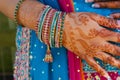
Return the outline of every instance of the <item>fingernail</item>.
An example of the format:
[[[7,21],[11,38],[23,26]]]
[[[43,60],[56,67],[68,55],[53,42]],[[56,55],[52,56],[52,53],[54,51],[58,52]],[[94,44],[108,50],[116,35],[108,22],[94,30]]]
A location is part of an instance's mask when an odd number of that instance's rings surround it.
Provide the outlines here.
[[[115,18],[113,16],[109,16],[109,18]]]
[[[107,74],[103,76],[108,80],[112,80],[110,76]]]
[[[108,18],[110,18],[110,16],[105,16]]]
[[[85,0],[86,3],[90,3],[95,1],[94,0]]]
[[[95,8],[100,8],[100,5],[98,4],[93,4],[92,7]]]
[[[113,19],[115,17],[111,16],[107,16],[107,18],[112,18]]]
[[[120,20],[117,20],[117,24],[120,25]]]
[[[109,77],[107,77],[107,80],[113,80]]]

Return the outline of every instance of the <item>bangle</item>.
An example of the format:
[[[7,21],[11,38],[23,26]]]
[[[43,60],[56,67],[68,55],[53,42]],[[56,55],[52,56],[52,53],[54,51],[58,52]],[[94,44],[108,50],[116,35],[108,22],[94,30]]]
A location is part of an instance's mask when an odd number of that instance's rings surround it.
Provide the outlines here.
[[[50,28],[52,21],[53,16],[56,10],[52,9],[48,12],[48,13],[44,22],[42,34],[42,39],[45,44],[50,45],[49,43],[50,33]]]
[[[63,13],[61,25],[60,34],[60,41],[59,39],[60,43],[59,41],[60,47],[62,47],[62,43],[63,33],[64,21],[66,14],[67,13]]]
[[[44,6],[41,11],[38,18],[36,23],[35,30],[38,36],[38,31],[39,19],[41,17],[42,13],[46,7],[47,6]]]
[[[46,16],[48,12],[51,8],[48,6],[47,5],[41,16],[38,24],[38,37],[42,43],[42,30],[44,21]]]
[[[50,47],[55,47],[55,34],[56,26],[58,18],[60,12],[57,11],[57,13],[56,11],[52,21],[50,32]]]
[[[55,37],[55,47],[59,48],[60,47],[59,44],[60,34],[60,30],[62,18],[61,19],[62,15],[61,16],[62,12],[60,12],[57,24],[56,30],[55,34],[56,32]]]
[[[45,7],[41,13],[40,14],[38,22],[37,20],[36,32],[38,33],[38,37],[40,41],[45,43],[47,47],[46,55],[45,56],[44,61],[47,62],[53,62],[53,58],[51,52],[51,48],[54,47],[62,47],[62,36],[64,24],[64,20],[66,13],[61,12],[59,11],[55,11],[57,10],[50,8],[52,7],[46,6]]]
[[[23,2],[24,1],[26,0],[19,0],[15,8],[14,15],[14,19],[16,24],[18,24],[17,17],[18,11],[20,7],[20,6]]]
[[[53,62],[53,59],[50,48],[50,41],[49,43],[50,37],[50,32],[51,24],[53,20],[53,17],[56,11],[55,9],[51,9],[48,13],[44,22],[42,34],[42,38],[43,42],[47,45],[47,49],[46,54],[44,60],[46,62]]]

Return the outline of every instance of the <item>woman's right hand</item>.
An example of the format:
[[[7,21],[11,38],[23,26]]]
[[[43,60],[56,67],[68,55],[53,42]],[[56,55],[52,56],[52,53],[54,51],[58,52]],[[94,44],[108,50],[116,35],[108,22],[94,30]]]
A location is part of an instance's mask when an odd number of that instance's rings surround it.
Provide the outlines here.
[[[109,19],[102,16],[98,15],[94,13],[86,13],[82,12],[84,13],[70,13],[66,15],[64,26],[63,37],[63,43],[64,47],[65,47],[69,50],[73,52],[77,55],[81,57],[82,59],[86,60],[89,65],[102,75],[107,78],[109,77],[108,73],[94,60],[94,58],[98,58],[102,60],[104,62],[111,64],[112,66],[116,66],[116,67],[120,68],[120,61],[111,56],[110,54],[120,56],[120,47],[117,46],[110,43],[110,41],[116,42],[120,42],[120,33],[115,33],[117,32],[110,31],[100,26],[104,26],[112,28],[119,28],[120,26],[120,25],[118,25],[117,21],[113,20],[114,19]]]
[[[92,7],[97,8],[107,8],[120,9],[120,0],[84,0],[88,3],[93,3],[92,6]],[[120,19],[120,12],[116,13],[114,13],[110,15],[111,18]]]

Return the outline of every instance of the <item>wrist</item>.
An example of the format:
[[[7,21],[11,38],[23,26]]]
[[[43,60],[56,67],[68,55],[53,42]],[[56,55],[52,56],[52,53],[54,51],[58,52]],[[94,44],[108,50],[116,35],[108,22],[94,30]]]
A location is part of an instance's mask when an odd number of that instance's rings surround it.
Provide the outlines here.
[[[30,1],[26,0],[28,1],[24,1],[21,5],[18,12],[18,19],[19,23],[24,25],[25,26],[30,28],[31,29],[35,30],[36,23],[38,19],[39,15],[41,11],[44,6],[45,5],[43,5],[36,1]]]
[[[51,62],[52,61],[52,57],[50,53],[50,49],[54,47],[62,47],[62,40],[63,34],[64,20],[66,13],[58,11],[55,11],[57,10],[50,8],[52,7],[46,6],[40,14],[39,20],[37,21],[38,23],[36,30],[39,40],[43,42],[47,45],[47,49],[46,53],[47,52],[44,60],[47,62]]]

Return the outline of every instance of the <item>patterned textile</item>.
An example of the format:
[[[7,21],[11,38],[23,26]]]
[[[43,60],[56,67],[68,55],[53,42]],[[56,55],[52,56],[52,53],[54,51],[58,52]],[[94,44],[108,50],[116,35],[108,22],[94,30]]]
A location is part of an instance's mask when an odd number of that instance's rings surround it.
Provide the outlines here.
[[[45,63],[43,58],[44,58],[46,51],[46,47],[44,43],[41,43],[37,37],[35,32],[34,31],[27,28],[24,28],[20,26],[17,29],[17,35],[16,42],[17,48],[15,64],[14,76],[14,80],[106,80],[105,78],[101,76],[95,71],[83,60],[82,63],[79,57],[70,52],[67,53],[65,48],[54,48],[52,49],[52,53],[54,60],[54,62],[52,63]],[[60,10],[68,12],[74,11],[77,12],[95,12],[102,15],[107,16],[111,13],[113,12],[120,11],[120,10],[104,9],[93,9],[89,3],[85,3],[85,1],[83,0],[38,0],[44,4],[49,5],[58,10]],[[101,61],[97,59],[96,59],[101,66],[107,70],[112,78],[112,80],[120,80],[120,71],[118,68],[110,66],[109,64],[106,64]],[[83,72],[84,69],[84,74]]]
[[[14,69],[14,80],[29,80],[29,50],[30,36],[30,30],[27,28],[21,28],[19,27],[17,31],[17,35],[18,35],[16,39],[16,43],[17,41],[16,46],[17,44],[16,58],[14,66],[15,71]]]

